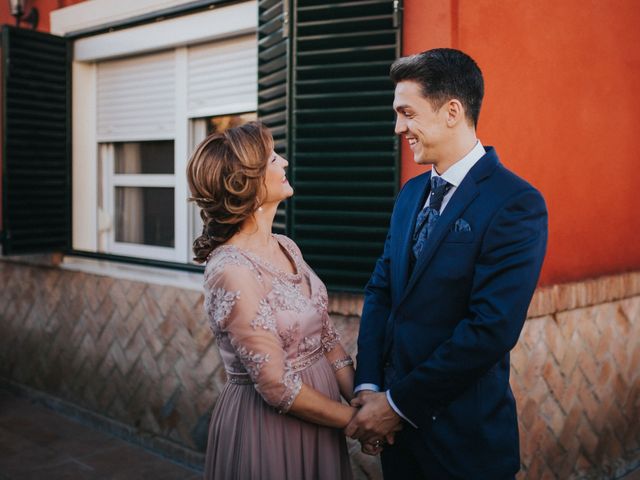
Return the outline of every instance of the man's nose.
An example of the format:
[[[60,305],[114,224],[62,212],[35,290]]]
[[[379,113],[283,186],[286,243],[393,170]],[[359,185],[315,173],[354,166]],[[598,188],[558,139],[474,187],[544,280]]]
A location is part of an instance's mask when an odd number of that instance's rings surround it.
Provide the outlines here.
[[[405,121],[404,120],[399,114],[396,119],[395,128],[395,134],[399,135],[403,134],[407,130]]]

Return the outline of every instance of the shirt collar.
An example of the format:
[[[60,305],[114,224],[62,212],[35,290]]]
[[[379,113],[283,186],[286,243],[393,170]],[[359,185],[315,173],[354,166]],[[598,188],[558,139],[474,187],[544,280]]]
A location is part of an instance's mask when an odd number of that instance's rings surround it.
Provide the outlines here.
[[[480,158],[484,156],[486,152],[479,139],[472,150],[461,159],[447,169],[444,174],[440,175],[436,172],[435,168],[432,168],[431,173],[432,177],[441,177],[454,187],[458,187],[467,174]]]

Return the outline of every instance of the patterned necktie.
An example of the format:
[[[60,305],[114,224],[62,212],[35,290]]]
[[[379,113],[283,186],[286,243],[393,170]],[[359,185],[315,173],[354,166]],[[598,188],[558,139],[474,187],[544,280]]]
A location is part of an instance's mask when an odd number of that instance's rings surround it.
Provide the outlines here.
[[[414,256],[417,259],[425,246],[427,238],[433,229],[440,215],[440,209],[445,196],[452,186],[445,180],[437,176],[431,176],[431,191],[429,201],[429,205],[422,209],[417,218],[416,225],[413,236],[413,244],[412,248]]]

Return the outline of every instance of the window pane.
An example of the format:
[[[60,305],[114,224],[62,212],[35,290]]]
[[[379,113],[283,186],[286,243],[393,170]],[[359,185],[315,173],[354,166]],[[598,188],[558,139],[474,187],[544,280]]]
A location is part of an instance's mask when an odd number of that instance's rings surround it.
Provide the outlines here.
[[[115,236],[117,242],[122,242],[167,247],[174,247],[174,188],[148,187],[115,187],[116,198],[116,227]]]
[[[227,129],[236,127],[248,122],[256,120],[257,116],[255,112],[249,112],[249,113],[219,116],[207,118],[207,135],[214,133],[219,133],[223,132]]]
[[[116,174],[174,174],[174,141],[147,141],[145,142],[128,142],[114,143],[115,169]]]

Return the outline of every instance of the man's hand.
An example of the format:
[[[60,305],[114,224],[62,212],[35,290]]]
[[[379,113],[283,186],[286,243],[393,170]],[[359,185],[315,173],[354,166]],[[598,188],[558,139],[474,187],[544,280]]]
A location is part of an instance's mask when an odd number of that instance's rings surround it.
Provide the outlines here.
[[[368,397],[373,394],[378,393],[372,390],[360,390],[356,395],[350,402],[351,406],[356,407],[358,408],[363,406],[366,401],[367,397]]]
[[[346,435],[352,438],[360,440],[363,445],[366,443],[373,443],[379,439],[386,439],[388,444],[393,444],[393,434],[402,429],[402,421],[398,414],[392,409],[387,400],[385,392],[378,393],[369,391],[365,392],[360,392],[356,398],[352,400],[352,406],[361,406],[360,411],[355,415],[347,426],[345,430]]]

